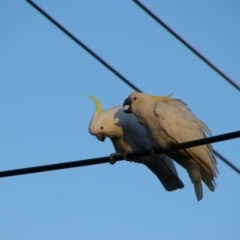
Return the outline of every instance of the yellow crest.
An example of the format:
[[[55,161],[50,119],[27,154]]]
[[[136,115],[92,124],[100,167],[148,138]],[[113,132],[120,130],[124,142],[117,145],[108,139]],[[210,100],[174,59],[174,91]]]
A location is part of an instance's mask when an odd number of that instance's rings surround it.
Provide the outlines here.
[[[159,101],[167,100],[169,98],[174,94],[172,93],[166,96],[150,96],[152,100]]]
[[[96,111],[97,113],[101,113],[102,112],[102,108],[101,104],[99,100],[92,96],[87,97],[90,98],[93,100],[94,100],[94,101],[96,105]]]

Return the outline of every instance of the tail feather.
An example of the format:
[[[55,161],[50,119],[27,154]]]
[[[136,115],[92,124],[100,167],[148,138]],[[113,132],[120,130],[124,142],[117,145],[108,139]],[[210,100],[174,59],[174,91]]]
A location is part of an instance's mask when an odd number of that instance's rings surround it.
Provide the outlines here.
[[[193,182],[196,195],[198,201],[202,200],[203,196],[203,191],[202,187],[201,180],[198,180]]]
[[[209,176],[205,171],[201,171],[201,177],[203,181],[209,189],[209,190],[213,192],[214,190],[215,192],[216,185],[214,179]]]
[[[173,191],[178,189],[182,189],[184,186],[183,182],[180,179],[177,174],[177,172],[173,171],[166,163],[166,162],[158,158],[148,157],[148,160],[143,162],[143,164],[147,166],[157,177],[167,191]]]
[[[189,160],[186,165],[189,176],[191,180],[194,185],[194,187],[197,199],[199,202],[203,197],[203,191],[201,181],[201,176],[199,166],[195,161]]]

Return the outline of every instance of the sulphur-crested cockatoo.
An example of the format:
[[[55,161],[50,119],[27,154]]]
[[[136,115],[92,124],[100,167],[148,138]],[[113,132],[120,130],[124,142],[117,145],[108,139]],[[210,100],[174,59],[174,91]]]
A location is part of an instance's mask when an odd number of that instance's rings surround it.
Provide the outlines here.
[[[136,117],[132,114],[125,114],[122,106],[117,106],[107,110],[103,111],[101,107],[101,103],[94,97],[88,97],[94,100],[96,104],[96,110],[89,125],[89,130],[90,134],[95,135],[99,141],[104,141],[108,136],[112,142],[115,149],[116,153],[120,153],[126,157],[128,153],[143,150],[150,149],[152,146],[151,142],[148,138],[147,133],[144,127],[138,123]],[[185,187],[182,182],[178,177],[178,176],[173,160],[166,155],[163,154],[157,158],[155,158],[152,156],[138,157],[133,159],[134,162],[141,163],[147,166],[158,178],[161,182],[164,187],[167,191],[171,191]]]
[[[203,195],[201,180],[206,184],[211,191],[215,191],[215,183],[214,178],[217,174],[216,160],[212,151],[211,145],[204,145],[196,147],[184,149],[177,151],[170,151],[170,145],[194,140],[198,139],[205,138],[206,134],[211,135],[211,132],[207,126],[200,120],[188,109],[186,104],[179,99],[170,98],[170,95],[163,97],[150,96],[146,94],[136,92],[131,94],[123,103],[124,111],[127,113],[133,113],[137,118],[139,123],[145,127],[152,142],[154,147],[158,149],[159,148],[167,150],[169,156],[186,169],[192,182],[194,185],[195,191],[198,201],[202,199]]]

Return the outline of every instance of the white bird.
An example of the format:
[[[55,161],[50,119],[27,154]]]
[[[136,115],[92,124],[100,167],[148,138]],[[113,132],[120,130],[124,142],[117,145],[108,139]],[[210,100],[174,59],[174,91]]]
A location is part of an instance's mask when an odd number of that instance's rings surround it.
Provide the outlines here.
[[[90,134],[95,135],[99,141],[104,141],[106,137],[109,137],[111,140],[115,149],[116,153],[121,153],[126,159],[128,153],[143,150],[150,149],[152,145],[143,126],[139,124],[136,118],[133,114],[125,114],[122,106],[117,106],[107,110],[103,111],[100,102],[93,96],[88,97],[94,100],[96,104],[96,110],[89,125],[89,130]],[[134,158],[133,162],[141,163],[148,167],[158,178],[164,187],[167,191],[171,191],[185,187],[180,179],[179,179],[173,160],[166,155],[163,154],[157,158],[150,156],[140,157]],[[114,154],[110,154],[110,159],[113,159]]]
[[[154,147],[158,149],[160,148],[166,150],[168,155],[183,167],[186,169],[192,182],[194,185],[195,191],[198,201],[202,199],[203,195],[201,180],[206,184],[211,191],[214,191],[216,186],[214,178],[217,177],[217,173],[218,173],[216,165],[217,163],[210,144],[180,150],[172,152],[169,145],[181,143],[198,139],[205,138],[207,134],[211,136],[211,132],[207,126],[200,120],[187,108],[187,104],[178,99],[171,99],[169,95],[165,97],[160,97],[152,96],[145,94],[136,92],[131,94],[124,102],[123,106],[126,113],[133,113],[137,118],[139,123],[145,127],[152,141]]]

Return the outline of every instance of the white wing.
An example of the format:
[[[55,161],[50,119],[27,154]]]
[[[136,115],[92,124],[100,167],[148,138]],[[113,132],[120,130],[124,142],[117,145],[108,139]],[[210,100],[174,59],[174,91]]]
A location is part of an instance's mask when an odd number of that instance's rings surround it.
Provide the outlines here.
[[[199,126],[210,136],[213,134],[211,132],[207,125],[195,116],[192,112],[187,106],[187,104],[180,99],[176,99],[172,98],[167,101],[171,106],[174,106],[178,108],[182,111],[186,113],[188,115],[195,117],[195,119]]]
[[[200,120],[187,108],[185,103],[178,99],[171,99],[166,101],[160,101],[155,104],[154,112],[158,117],[159,122],[161,126],[166,133],[173,141],[173,143],[180,143],[194,140],[204,138],[206,137],[204,131],[211,135],[211,133],[208,127]],[[200,167],[200,171],[202,176],[203,181],[209,186],[210,190],[214,190],[214,185],[210,182],[213,181],[217,174],[216,161],[212,152],[211,145],[204,145],[200,146],[186,149],[181,152],[186,154],[198,163]]]
[[[155,174],[164,186],[166,190],[170,191],[175,190],[179,188],[183,188],[183,184],[179,178],[173,161],[171,158],[163,154],[161,157],[155,158],[151,156],[138,157],[134,159],[135,162],[144,164]],[[123,133],[123,137],[122,142],[118,141],[113,145],[120,145],[125,147],[124,151],[131,149],[132,152],[143,150],[147,150],[151,148],[152,144],[150,140],[144,127],[138,123],[137,118],[133,114],[127,115],[125,113],[121,120],[121,126]]]

